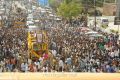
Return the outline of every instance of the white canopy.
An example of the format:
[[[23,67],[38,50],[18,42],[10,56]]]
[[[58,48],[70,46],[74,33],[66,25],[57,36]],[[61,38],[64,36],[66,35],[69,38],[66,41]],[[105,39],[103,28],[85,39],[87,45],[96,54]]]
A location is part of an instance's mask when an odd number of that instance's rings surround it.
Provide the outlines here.
[[[84,33],[89,35],[92,34],[97,34],[99,32],[92,31],[88,31],[90,32]]]

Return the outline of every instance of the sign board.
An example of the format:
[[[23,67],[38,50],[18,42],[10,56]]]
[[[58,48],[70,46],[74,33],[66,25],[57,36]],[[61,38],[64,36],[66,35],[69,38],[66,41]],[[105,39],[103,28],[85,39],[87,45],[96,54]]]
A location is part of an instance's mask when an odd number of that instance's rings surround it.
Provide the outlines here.
[[[115,17],[114,21],[114,25],[120,25],[120,17]]]

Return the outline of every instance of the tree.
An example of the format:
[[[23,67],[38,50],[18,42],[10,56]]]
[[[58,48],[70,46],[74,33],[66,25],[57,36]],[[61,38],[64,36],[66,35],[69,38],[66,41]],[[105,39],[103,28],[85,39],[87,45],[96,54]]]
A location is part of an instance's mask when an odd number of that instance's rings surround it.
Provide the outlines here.
[[[57,11],[57,9],[60,5],[62,1],[63,0],[49,0],[50,7],[55,11]]]
[[[65,0],[65,3],[69,4],[69,3],[73,1],[74,0]]]
[[[116,1],[114,0],[105,0],[105,2],[110,3],[114,3]]]
[[[64,0],[60,5],[58,9],[57,10],[58,15],[59,15],[64,18],[67,19],[72,19],[72,17],[76,17],[79,16],[80,12],[81,14],[82,9],[81,8],[81,4],[80,3],[76,3],[75,0]]]

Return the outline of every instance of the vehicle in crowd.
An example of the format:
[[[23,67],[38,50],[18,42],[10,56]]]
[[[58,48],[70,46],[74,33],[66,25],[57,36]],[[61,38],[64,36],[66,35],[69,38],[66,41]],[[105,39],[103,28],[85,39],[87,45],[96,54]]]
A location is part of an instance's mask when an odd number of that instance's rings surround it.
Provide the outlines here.
[[[103,26],[108,26],[109,22],[108,18],[102,17],[99,19],[98,18],[98,23],[102,24],[100,25]]]
[[[47,33],[45,31],[41,30],[32,30],[28,31],[28,45],[29,55],[30,59],[34,59],[32,60],[36,59],[40,59],[39,58],[44,56],[44,58],[47,58],[48,56],[48,40]]]

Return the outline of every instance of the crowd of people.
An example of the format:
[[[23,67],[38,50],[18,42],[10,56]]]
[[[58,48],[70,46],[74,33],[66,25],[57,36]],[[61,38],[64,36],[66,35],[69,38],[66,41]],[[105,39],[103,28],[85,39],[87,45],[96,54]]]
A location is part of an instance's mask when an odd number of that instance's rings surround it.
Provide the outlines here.
[[[49,47],[51,55],[50,55],[48,59],[44,60],[41,56],[37,61],[33,61],[26,56],[28,56],[27,54],[29,53],[27,47],[27,33],[25,29],[3,28],[0,31],[0,57],[1,55],[0,62],[0,72],[106,72],[110,73],[119,72],[120,68],[120,46],[118,40],[118,34],[114,34],[100,33],[104,35],[105,36],[101,37],[91,38],[90,36],[83,33],[82,32],[80,28],[81,27],[69,27],[69,24],[68,24],[64,22],[58,22],[58,23],[48,29],[47,30],[48,35],[49,39]]]
[[[13,71],[14,69],[19,67],[21,62],[19,61],[23,60],[21,58],[25,56],[27,51],[27,35],[24,29],[10,28],[1,28],[0,31],[0,72],[2,72]]]
[[[52,40],[50,41],[54,41],[52,43],[51,50],[52,50],[55,57],[57,58],[58,62],[58,66],[55,64],[53,65],[60,68],[56,69],[61,72],[61,71],[70,72],[119,72],[120,66],[120,46],[118,40],[118,34],[113,35],[115,34],[100,33],[104,35],[103,37],[92,38],[87,35],[86,35],[82,33],[81,32],[80,28],[76,28],[76,27],[71,28],[65,27],[66,23],[64,26],[64,24],[60,27],[56,27],[52,29]]]

